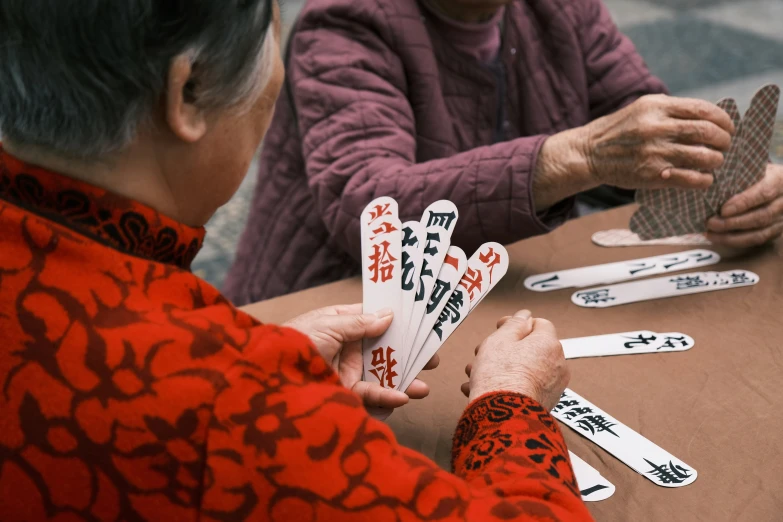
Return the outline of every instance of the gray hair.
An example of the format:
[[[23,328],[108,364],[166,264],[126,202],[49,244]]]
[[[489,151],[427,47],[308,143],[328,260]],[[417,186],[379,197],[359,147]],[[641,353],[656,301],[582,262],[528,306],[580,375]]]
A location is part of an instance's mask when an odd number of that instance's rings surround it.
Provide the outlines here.
[[[263,0],[0,0],[0,131],[7,140],[21,146],[32,146],[70,157],[89,159],[105,157],[126,147],[134,140],[140,127],[149,120],[153,109],[165,92],[170,65],[176,56],[187,55],[193,65],[193,80],[186,92],[204,110],[241,107],[266,85],[277,47],[271,26],[272,1]]]

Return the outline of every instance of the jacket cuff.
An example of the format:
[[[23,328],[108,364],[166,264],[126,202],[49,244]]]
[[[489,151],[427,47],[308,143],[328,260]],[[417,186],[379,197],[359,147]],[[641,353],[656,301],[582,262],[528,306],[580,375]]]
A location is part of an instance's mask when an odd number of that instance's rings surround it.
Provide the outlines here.
[[[544,234],[548,233],[562,225],[570,218],[575,217],[575,207],[576,197],[574,196],[565,199],[557,203],[545,211],[538,213],[535,210],[535,202],[533,185],[539,153],[545,142],[550,137],[547,135],[542,135],[531,152],[527,167],[529,170],[527,177],[527,190],[528,200],[527,204],[530,211],[530,220],[535,230],[536,234]]]
[[[494,392],[482,396],[470,403],[460,419],[453,440],[452,467],[455,474],[466,480],[487,472],[492,465],[510,459],[528,461],[528,465],[563,481],[573,492],[577,491],[575,478],[571,467],[565,442],[555,420],[542,405],[527,396],[510,392]]]

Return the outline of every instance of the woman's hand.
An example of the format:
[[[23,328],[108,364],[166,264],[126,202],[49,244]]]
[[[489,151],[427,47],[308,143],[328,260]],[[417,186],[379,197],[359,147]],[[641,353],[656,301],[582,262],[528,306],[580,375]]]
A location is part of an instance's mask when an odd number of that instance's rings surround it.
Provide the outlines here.
[[[498,330],[487,338],[476,350],[476,359],[465,368],[471,382],[462,385],[462,391],[471,401],[489,392],[501,391],[516,392],[534,399],[550,410],[556,405],[570,378],[570,372],[566,363],[562,347],[554,327],[549,321],[542,319],[534,319],[529,311],[525,310],[516,313],[513,317],[505,317],[498,322]]]
[[[629,189],[678,187],[682,188],[707,189],[713,182],[712,172],[723,164],[724,158],[721,152],[729,149],[735,128],[728,114],[716,105],[702,100],[672,97],[661,95],[649,95],[641,98],[625,108],[580,127],[563,131],[548,138],[543,144],[537,161],[533,187],[537,211],[541,211],[570,196],[603,184]]]
[[[629,189],[675,187],[706,189],[714,179],[709,173],[721,166],[724,160],[721,152],[729,149],[735,128],[728,114],[716,105],[702,100],[672,97],[661,95],[651,95],[643,97],[620,111],[599,119],[586,126],[585,151],[592,175],[601,183]]]
[[[384,310],[374,314],[363,314],[361,304],[328,307],[309,312],[287,322],[283,325],[298,330],[310,338],[315,348],[337,373],[343,385],[359,395],[366,407],[393,409],[405,404],[411,399],[420,399],[429,395],[429,387],[417,378],[405,392],[382,388],[378,385],[362,381],[363,369],[362,342],[363,338],[375,338],[384,333],[391,324],[393,317],[392,310]],[[432,358],[424,369],[428,370],[437,367],[439,360],[437,355]]]
[[[752,187],[728,200],[721,210],[720,215],[709,219],[707,223],[708,230],[707,237],[712,243],[738,248],[755,247],[776,240],[783,232],[783,165],[769,164],[764,179]]]

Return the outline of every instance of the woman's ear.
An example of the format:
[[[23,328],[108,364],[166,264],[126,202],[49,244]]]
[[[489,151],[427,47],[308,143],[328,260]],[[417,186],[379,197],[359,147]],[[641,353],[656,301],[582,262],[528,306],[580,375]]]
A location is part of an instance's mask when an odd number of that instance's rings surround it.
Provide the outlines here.
[[[190,58],[185,55],[179,55],[172,62],[169,70],[167,92],[165,102],[165,111],[166,121],[174,135],[185,142],[192,143],[199,141],[207,132],[207,122],[203,110],[197,106],[194,93],[193,65]]]

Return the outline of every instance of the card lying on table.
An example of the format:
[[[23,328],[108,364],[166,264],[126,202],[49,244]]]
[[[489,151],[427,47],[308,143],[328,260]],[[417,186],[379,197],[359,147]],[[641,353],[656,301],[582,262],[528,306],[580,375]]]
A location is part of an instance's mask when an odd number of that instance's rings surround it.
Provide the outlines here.
[[[665,277],[588,289],[574,293],[571,301],[579,306],[593,308],[604,308],[637,302],[707,292],[725,290],[733,288],[756,285],[760,277],[755,273],[743,270],[735,270],[723,272],[705,272],[691,273],[673,277],[669,276]]]
[[[690,350],[695,345],[694,341],[691,337],[681,333],[657,333],[650,331],[636,331],[631,332],[567,339],[561,340],[566,359],[654,353]]]
[[[603,247],[659,246],[671,245],[672,246],[705,246],[713,244],[702,234],[690,234],[657,239],[643,240],[635,233],[627,229],[612,229],[594,233],[592,237],[592,242],[597,245]]]
[[[579,490],[583,501],[590,502],[595,502],[605,500],[612,496],[615,492],[615,486],[601,475],[597,470],[569,450],[569,455],[572,465]]]
[[[608,284],[655,275],[712,265],[720,262],[720,256],[716,253],[709,250],[692,250],[677,253],[613,263],[590,266],[531,276],[525,279],[524,283],[525,287],[533,291],[546,292],[565,288],[582,287],[604,284]]]
[[[554,417],[584,437],[598,445],[643,476],[657,485],[670,488],[687,486],[697,479],[697,471],[630,428],[615,419],[571,390],[566,388],[559,402],[551,412]]]

